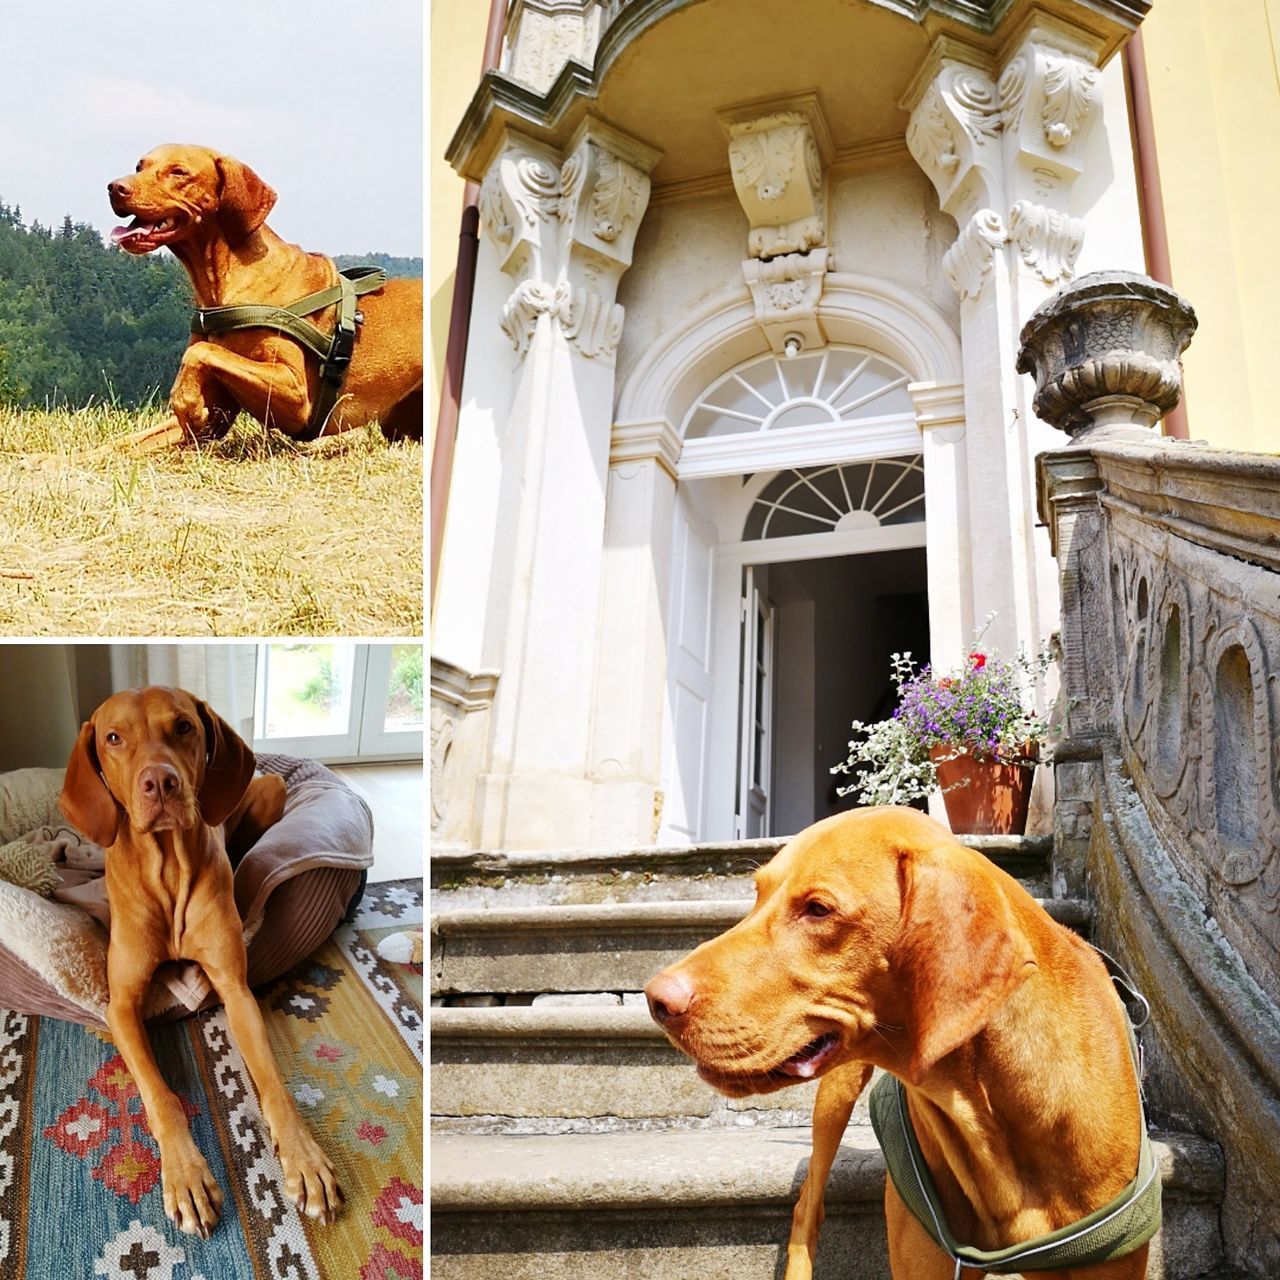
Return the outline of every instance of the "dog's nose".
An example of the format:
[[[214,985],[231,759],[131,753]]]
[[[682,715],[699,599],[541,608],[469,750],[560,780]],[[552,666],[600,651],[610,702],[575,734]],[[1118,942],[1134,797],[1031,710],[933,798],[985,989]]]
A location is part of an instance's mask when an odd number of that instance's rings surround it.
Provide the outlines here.
[[[145,767],[139,774],[139,788],[143,797],[149,800],[163,800],[169,796],[177,789],[179,782],[177,771],[171,766],[164,764],[153,764]]]
[[[127,195],[128,189],[127,184],[125,180],[116,180],[108,183],[108,190],[109,196],[113,199],[122,199]]]
[[[661,1026],[668,1027],[680,1020],[687,1012],[694,996],[694,990],[688,979],[677,973],[662,972],[646,984],[645,993],[651,1015]]]

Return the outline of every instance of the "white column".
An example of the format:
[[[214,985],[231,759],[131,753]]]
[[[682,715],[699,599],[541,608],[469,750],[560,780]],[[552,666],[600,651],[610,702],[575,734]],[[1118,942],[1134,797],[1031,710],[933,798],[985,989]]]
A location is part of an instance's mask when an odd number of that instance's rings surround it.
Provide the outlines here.
[[[960,299],[965,397],[968,516],[973,535],[970,617],[979,625],[991,610],[997,614],[984,642],[1009,657],[1020,648],[1037,649],[1056,624],[1058,609],[1053,567],[1045,538],[1035,532],[1033,458],[1053,440],[1047,428],[1033,419],[1029,389],[1014,369],[1021,325],[1043,298],[1071,275],[1084,238],[1084,222],[1070,215],[1069,191],[1082,170],[1085,135],[1100,111],[1094,48],[1085,35],[1047,17],[1027,27],[1001,66],[951,41],[940,40],[902,104],[911,111],[907,145],[936,188],[942,209],[956,219],[960,233],[943,262]]]
[[[481,215],[515,285],[500,321],[520,358],[504,437],[494,569],[488,587],[483,666],[502,672],[492,710],[488,762],[476,792],[476,840],[484,848],[582,847],[590,838],[589,740],[614,388],[614,361],[624,313],[614,301],[648,197],[648,176],[657,154],[595,120],[587,120],[562,155],[513,132],[506,134],[481,188]]]
[[[603,571],[596,656],[590,770],[593,786],[590,844],[603,847],[640,846],[654,842],[662,809],[661,772],[662,719],[666,690],[666,610],[670,597],[671,543],[680,436],[668,422],[663,421],[615,426],[609,468]]]

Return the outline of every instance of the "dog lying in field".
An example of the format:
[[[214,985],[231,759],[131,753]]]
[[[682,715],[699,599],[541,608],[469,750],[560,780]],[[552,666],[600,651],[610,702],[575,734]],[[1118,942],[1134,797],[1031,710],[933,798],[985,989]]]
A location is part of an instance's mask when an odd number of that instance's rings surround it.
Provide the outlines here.
[[[645,990],[652,1014],[675,1045],[695,1059],[701,1078],[731,1097],[767,1093],[816,1076],[820,1081],[813,1114],[812,1156],[793,1216],[785,1280],[810,1280],[822,1215],[824,1187],[853,1107],[876,1065],[892,1075],[873,1090],[872,1110],[886,1155],[884,1098],[899,1108],[901,1131],[915,1130],[914,1178],[886,1179],[885,1204],[890,1261],[894,1280],[950,1280],[987,1274],[974,1255],[996,1253],[1068,1227],[1116,1201],[1115,1216],[1087,1236],[1072,1232],[1079,1264],[1051,1271],[1072,1280],[1141,1280],[1159,1213],[1159,1179],[1151,1161],[1126,1015],[1099,953],[1052,919],[1018,883],[920,812],[879,807],[838,815],[801,832],[756,874],[756,904],[741,922],[653,978]],[[967,1265],[925,1226],[919,1157],[933,1183],[935,1209]],[[999,1271],[1038,1270],[1055,1255],[1045,1253]],[[1120,1228],[1123,1213],[1128,1233],[1110,1248],[1099,1233]]]
[[[315,412],[321,396],[321,359],[288,334],[264,325],[191,336],[170,395],[172,417],[160,426],[126,438],[124,446],[140,450],[221,437],[241,410],[297,439],[309,439],[377,422],[389,437],[423,436],[422,281],[394,279],[360,297],[354,346],[336,404],[317,422]],[[239,306],[285,308],[338,282],[337,268],[326,258],[285,243],[265,223],[277,194],[244,163],[204,147],[165,144],[144,155],[134,174],[112,181],[107,187],[113,212],[133,220],[112,232],[115,245],[138,256],[167,247],[187,269],[199,309]],[[341,308],[335,303],[305,316],[326,336],[332,336]]]
[[[285,799],[284,781],[276,775],[254,777],[255,754],[204,702],[181,690],[153,687],[112,695],[83,726],[69,760],[61,798],[61,810],[78,831],[106,850],[106,885],[111,917],[108,957],[108,1026],[142,1098],[148,1125],[160,1148],[164,1212],[181,1230],[208,1238],[219,1218],[224,1196],[191,1135],[183,1105],[162,1079],[143,1024],[143,1006],[156,968],[170,960],[197,962],[224,1003],[229,1030],[252,1076],[284,1173],[286,1192],[304,1213],[326,1222],[334,1221],[344,1202],[333,1166],[311,1136],[281,1078],[256,1000],[247,986],[247,955],[225,842],[232,837],[248,845],[282,817]]]

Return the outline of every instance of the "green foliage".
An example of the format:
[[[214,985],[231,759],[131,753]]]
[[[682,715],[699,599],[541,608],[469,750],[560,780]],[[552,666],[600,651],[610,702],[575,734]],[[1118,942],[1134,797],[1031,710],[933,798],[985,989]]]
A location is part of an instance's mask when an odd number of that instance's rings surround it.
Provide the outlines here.
[[[389,701],[404,702],[417,716],[421,716],[424,703],[424,664],[423,647],[419,645],[398,646],[389,681]]]
[[[135,408],[166,398],[188,337],[192,301],[189,281],[180,264],[166,253],[137,258],[106,246],[95,228],[66,216],[56,232],[35,222],[25,225],[20,207],[0,203],[0,404],[20,408],[80,408],[97,402]],[[375,262],[393,275],[422,276],[422,260],[375,254],[337,258],[341,266]]]
[[[297,698],[299,702],[325,711],[341,691],[339,680],[328,658],[322,658],[316,674],[309,678],[298,693]]]

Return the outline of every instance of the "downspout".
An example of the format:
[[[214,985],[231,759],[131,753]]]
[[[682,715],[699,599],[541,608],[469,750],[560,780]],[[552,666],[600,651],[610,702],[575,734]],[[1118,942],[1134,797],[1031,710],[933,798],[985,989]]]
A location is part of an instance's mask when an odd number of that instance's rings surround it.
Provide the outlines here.
[[[434,606],[456,440],[479,243],[478,184],[468,181],[465,185],[441,393],[431,466],[430,493],[431,547],[430,554],[430,606]],[[499,66],[507,11],[507,0],[491,0],[480,76]]]
[[[1141,31],[1136,29],[1122,51],[1126,81],[1144,247],[1146,273],[1160,283],[1172,288],[1173,284],[1166,222],[1164,212],[1146,64]],[[1164,435],[1181,439],[1189,439],[1185,390],[1179,404],[1163,418],[1162,429]]]

